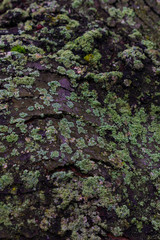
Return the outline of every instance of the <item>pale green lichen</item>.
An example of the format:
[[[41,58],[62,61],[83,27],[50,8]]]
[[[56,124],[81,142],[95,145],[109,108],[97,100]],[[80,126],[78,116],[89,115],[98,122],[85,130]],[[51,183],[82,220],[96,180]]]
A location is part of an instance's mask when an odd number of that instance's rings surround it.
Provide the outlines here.
[[[33,77],[26,76],[24,77],[17,77],[13,78],[13,82],[17,84],[18,85],[25,85],[29,86],[33,85],[33,84],[35,80],[35,78]]]
[[[127,64],[131,65],[133,61],[134,68],[137,69],[142,69],[144,65],[143,66],[142,60],[145,60],[146,58],[146,56],[144,55],[139,47],[134,46],[132,47],[131,47],[123,51],[123,52],[119,54],[119,58],[120,56]]]
[[[13,175],[11,173],[7,173],[3,175],[0,177],[0,189],[1,191],[5,189],[7,187],[13,184],[14,180]]]
[[[73,122],[69,122],[66,118],[63,118],[59,123],[59,129],[62,135],[66,138],[70,138],[71,130],[72,127],[74,127],[74,123]]]
[[[17,142],[18,138],[18,135],[12,132],[11,134],[6,136],[6,138],[7,142],[12,143],[13,142]]]
[[[66,51],[68,49],[73,50],[73,49],[77,51],[80,50],[85,51],[83,52],[88,53],[92,51],[93,49],[94,39],[98,38],[102,38],[102,29],[97,29],[89,31],[85,33],[83,33],[85,34],[81,36],[76,39],[72,42],[68,42],[65,46]]]
[[[37,185],[39,181],[38,179],[40,175],[40,172],[38,170],[34,171],[30,171],[26,169],[27,170],[24,170],[22,175],[21,176],[22,181],[23,181],[25,186],[28,190],[30,188],[34,190],[35,190]]]

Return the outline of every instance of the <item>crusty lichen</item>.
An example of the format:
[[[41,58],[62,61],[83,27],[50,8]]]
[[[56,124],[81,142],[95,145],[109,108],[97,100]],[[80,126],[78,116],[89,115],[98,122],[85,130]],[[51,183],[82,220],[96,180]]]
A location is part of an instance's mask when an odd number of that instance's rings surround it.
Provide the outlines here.
[[[0,204],[0,236],[6,239],[53,238],[73,240],[82,239],[106,239],[118,237],[137,239],[155,240],[159,239],[160,222],[159,218],[160,210],[159,194],[160,190],[159,175],[159,160],[160,142],[159,119],[159,71],[160,67],[159,52],[155,43],[144,36],[136,21],[134,8],[124,7],[120,8],[116,1],[112,6],[112,1],[74,1],[26,1],[21,12],[19,4],[9,12],[5,12],[7,8],[4,0],[2,4],[2,21],[7,28],[1,29],[0,46],[1,51],[0,65],[1,69],[0,82],[1,86],[0,95],[0,165],[1,169],[0,182],[1,199]],[[125,6],[127,1],[123,1]]]

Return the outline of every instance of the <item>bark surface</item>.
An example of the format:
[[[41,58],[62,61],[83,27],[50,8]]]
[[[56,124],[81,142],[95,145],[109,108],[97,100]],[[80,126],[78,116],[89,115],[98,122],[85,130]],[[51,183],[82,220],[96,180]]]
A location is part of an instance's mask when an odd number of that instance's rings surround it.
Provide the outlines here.
[[[160,240],[160,234],[160,118],[160,56],[159,47],[160,5],[159,0],[155,1],[143,0],[136,1],[124,0],[120,1],[112,0],[32,1],[2,0],[0,6],[0,157],[0,239],[75,240]]]

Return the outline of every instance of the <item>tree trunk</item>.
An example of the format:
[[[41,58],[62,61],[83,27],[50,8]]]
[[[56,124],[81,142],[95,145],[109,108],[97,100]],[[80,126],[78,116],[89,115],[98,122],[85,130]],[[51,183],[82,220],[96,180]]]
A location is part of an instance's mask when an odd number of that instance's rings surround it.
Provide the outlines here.
[[[137,1],[123,0],[112,0],[32,1],[2,0],[0,6],[0,70],[0,174],[0,239],[85,240],[160,240],[160,202],[159,198],[160,188],[160,92],[160,54],[159,49],[160,1],[142,0]]]

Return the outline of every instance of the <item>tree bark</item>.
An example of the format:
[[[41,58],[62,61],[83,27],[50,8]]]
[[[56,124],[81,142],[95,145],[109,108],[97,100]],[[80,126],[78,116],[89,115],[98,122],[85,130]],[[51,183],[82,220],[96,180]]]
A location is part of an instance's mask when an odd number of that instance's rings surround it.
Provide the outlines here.
[[[159,1],[142,0],[138,1],[122,0],[50,1],[10,1],[2,0],[0,6],[0,70],[0,188],[0,239],[95,240],[160,240],[160,202],[159,198],[160,188],[160,116],[160,83],[159,79],[160,73],[159,31],[160,21],[160,5]]]

